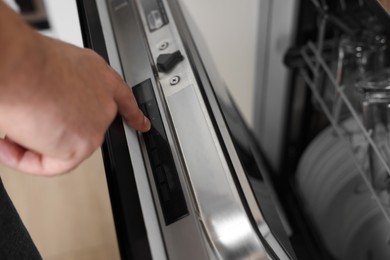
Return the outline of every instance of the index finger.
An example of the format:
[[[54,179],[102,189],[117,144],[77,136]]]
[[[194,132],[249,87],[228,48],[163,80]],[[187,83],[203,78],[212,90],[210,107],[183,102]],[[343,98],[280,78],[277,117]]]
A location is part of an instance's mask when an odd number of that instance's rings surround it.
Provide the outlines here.
[[[117,105],[119,113],[120,113],[127,124],[131,127],[142,132],[150,131],[151,126],[150,122],[139,108],[136,100],[131,89],[125,82],[121,80],[120,84],[117,88],[114,94],[114,99]]]

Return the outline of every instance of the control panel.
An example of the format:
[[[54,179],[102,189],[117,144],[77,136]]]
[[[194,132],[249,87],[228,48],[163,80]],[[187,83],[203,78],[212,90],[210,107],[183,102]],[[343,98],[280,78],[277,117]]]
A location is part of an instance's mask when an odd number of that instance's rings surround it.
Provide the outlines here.
[[[188,214],[188,210],[181,186],[178,174],[167,138],[157,103],[154,93],[152,84],[150,79],[149,79],[133,87],[133,92],[137,100],[139,107],[151,122],[152,127],[149,132],[143,133],[143,137],[149,159],[153,174],[154,180],[164,216],[165,224],[168,225],[180,219]]]

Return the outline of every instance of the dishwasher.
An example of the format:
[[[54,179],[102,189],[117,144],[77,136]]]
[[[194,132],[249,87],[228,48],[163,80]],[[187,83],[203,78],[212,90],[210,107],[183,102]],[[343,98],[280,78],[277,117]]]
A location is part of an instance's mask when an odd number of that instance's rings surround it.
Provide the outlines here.
[[[119,115],[108,129],[102,150],[119,247],[122,259],[343,259],[390,259],[389,175],[390,137],[390,71],[387,67],[388,37],[383,23],[387,18],[385,14],[377,16],[372,12],[377,6],[361,1],[344,1],[306,0],[296,1],[296,25],[293,46],[285,53],[283,62],[288,70],[288,83],[285,87],[287,95],[277,100],[266,98],[273,93],[271,84],[262,99],[274,106],[280,103],[283,116],[278,139],[257,137],[257,131],[246,124],[217,70],[199,31],[190,14],[180,0],[116,0],[94,1],[79,0],[77,3],[85,46],[99,52],[131,87],[140,108],[151,121],[153,129],[142,134],[128,128]],[[273,1],[261,1],[262,10],[272,10]],[[273,159],[269,146],[278,146],[278,160]],[[268,129],[267,119],[257,125],[257,129]],[[273,117],[273,109],[261,113]],[[262,39],[269,36],[266,29]]]

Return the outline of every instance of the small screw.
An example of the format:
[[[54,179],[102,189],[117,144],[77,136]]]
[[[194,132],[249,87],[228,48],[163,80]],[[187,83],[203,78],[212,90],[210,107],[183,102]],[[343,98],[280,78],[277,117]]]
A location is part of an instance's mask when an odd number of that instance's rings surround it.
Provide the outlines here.
[[[165,50],[169,45],[169,43],[165,41],[166,42],[162,42],[159,47],[159,50]]]
[[[172,86],[178,84],[180,80],[180,77],[179,76],[175,76],[170,79],[170,83]]]

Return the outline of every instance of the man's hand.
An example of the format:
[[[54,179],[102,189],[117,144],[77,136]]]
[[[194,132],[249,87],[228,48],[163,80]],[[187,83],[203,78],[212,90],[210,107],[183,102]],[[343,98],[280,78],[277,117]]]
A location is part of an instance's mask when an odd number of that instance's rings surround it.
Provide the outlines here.
[[[9,27],[14,19],[18,30],[12,42],[7,38],[2,38],[1,17],[0,21],[0,46],[3,42],[12,44],[0,52],[7,52],[1,57],[6,57],[6,65],[0,59],[0,130],[6,134],[5,138],[0,140],[0,162],[21,171],[37,175],[53,175],[67,172],[74,168],[93,153],[103,142],[105,132],[119,111],[128,125],[140,131],[149,131],[150,123],[139,109],[131,90],[115,71],[98,55],[91,50],[83,49],[39,35],[25,25],[6,9],[0,1],[0,17],[6,15],[11,16],[11,22],[6,22]]]

